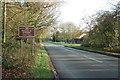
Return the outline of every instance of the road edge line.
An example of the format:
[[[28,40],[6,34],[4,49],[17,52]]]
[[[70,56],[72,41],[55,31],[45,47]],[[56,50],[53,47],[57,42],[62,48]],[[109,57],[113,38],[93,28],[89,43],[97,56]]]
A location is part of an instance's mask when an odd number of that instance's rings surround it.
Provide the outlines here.
[[[44,47],[46,51],[48,56],[49,56],[50,62],[50,67],[53,74],[53,79],[51,80],[59,80],[59,77],[55,67],[52,61],[50,56],[49,55],[48,50],[47,50],[45,45],[43,43],[43,47]]]
[[[109,54],[102,52],[93,51],[86,49],[81,49],[73,47],[65,46],[66,47],[67,47],[79,50],[87,51],[95,53],[98,53],[103,55],[112,56],[110,57],[120,58],[120,56]]]

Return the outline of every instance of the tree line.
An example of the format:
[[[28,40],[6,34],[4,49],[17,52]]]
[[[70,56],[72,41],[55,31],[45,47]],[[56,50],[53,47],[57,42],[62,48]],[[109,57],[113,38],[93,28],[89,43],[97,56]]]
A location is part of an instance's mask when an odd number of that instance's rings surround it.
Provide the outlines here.
[[[77,36],[78,38],[80,34],[81,35],[82,32],[79,27],[78,27],[72,22],[65,22],[67,23],[63,23],[58,26],[60,27],[55,27],[53,32],[53,36],[51,37],[53,37],[53,41],[55,41],[60,42],[60,41],[68,43],[75,43],[75,39]]]
[[[44,35],[44,30],[45,30],[49,27],[55,24],[58,16],[56,12],[57,9],[59,5],[59,2],[57,1],[53,1],[55,2],[1,2],[2,8],[2,12],[4,13],[1,13],[3,19],[2,20],[3,31],[2,42],[3,61],[2,65],[3,71],[3,78],[14,77],[23,77],[27,75],[22,74],[25,72],[24,69],[27,70],[31,67],[34,66],[35,62],[34,62],[37,57],[37,52],[38,54],[39,49],[37,45],[40,41],[40,37]],[[16,38],[19,37],[18,35],[18,26],[34,26],[35,28],[35,35],[34,42],[33,44],[33,39],[29,38],[30,39],[20,39]],[[33,47],[34,44],[34,49]],[[22,41],[22,45],[21,43]],[[34,54],[33,52],[34,50]]]
[[[119,2],[115,5],[113,5],[112,9],[109,11],[100,11],[96,14],[91,16],[88,16],[88,18],[83,18],[84,21],[86,25],[85,29],[80,29],[80,25],[78,28],[74,23],[70,22],[62,23],[57,27],[54,28],[52,39],[54,41],[61,42],[59,41],[70,43],[76,43],[76,41],[80,41],[78,42],[82,44],[82,46],[87,47],[96,48],[108,51],[119,52],[120,52],[120,2]]]
[[[120,3],[119,1],[117,5],[114,5],[113,9],[112,11],[108,11],[100,12],[94,20],[94,23],[92,23],[92,20],[91,21],[92,25],[88,26],[92,28],[88,33],[88,35],[84,37],[83,42],[84,42],[83,45],[86,46],[97,48],[99,48],[109,51],[120,52]],[[93,26],[95,27],[92,27]]]

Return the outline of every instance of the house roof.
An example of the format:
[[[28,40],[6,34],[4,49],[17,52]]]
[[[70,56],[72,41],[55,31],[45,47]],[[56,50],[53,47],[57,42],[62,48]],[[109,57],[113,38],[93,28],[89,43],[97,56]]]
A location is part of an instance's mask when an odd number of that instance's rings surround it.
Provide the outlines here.
[[[76,37],[76,39],[80,39],[86,35],[88,34],[86,33],[84,33],[78,37]]]

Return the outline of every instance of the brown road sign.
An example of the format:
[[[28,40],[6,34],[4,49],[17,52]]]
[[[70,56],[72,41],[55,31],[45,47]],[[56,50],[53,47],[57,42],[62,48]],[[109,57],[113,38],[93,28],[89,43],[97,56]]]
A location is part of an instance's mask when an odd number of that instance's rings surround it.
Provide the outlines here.
[[[18,29],[18,36],[21,38],[31,38],[35,37],[35,31],[33,26],[19,26]]]

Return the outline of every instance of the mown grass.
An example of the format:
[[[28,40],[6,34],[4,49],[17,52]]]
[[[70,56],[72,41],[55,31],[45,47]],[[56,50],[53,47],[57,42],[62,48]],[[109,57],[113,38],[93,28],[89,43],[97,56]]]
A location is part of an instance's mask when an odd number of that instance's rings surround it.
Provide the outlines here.
[[[73,46],[71,47],[77,46],[81,46],[81,44],[75,44],[62,42],[58,42],[46,41],[48,42],[58,44],[66,46]]]
[[[95,49],[91,48],[85,47],[78,46],[80,47],[76,46],[67,46],[65,47],[69,47],[77,49],[84,50],[88,51],[101,53],[111,55],[116,56],[120,56],[120,53],[109,52],[100,50],[93,48]]]
[[[73,44],[61,42],[55,42],[49,41],[49,42],[63,45],[67,47],[69,47],[77,49],[89,51],[101,53],[110,55],[117,56],[119,57],[120,55],[120,53],[109,52],[99,49],[95,48],[85,47],[81,46],[81,44]]]
[[[31,69],[31,73],[29,74],[31,74],[30,78],[41,78],[42,79],[47,78],[48,80],[52,80],[52,74],[49,64],[50,64],[50,60],[48,55],[47,54],[46,50],[45,49],[43,44],[42,46],[41,44],[40,49],[38,53],[37,58],[35,62],[35,66]]]

